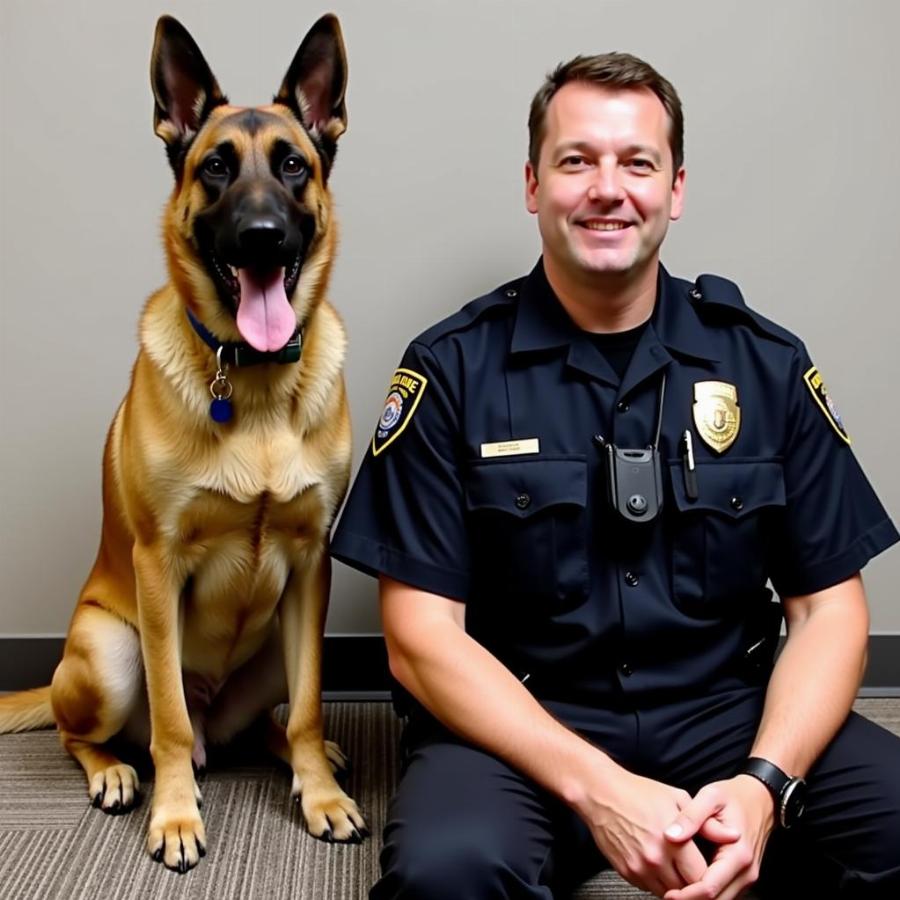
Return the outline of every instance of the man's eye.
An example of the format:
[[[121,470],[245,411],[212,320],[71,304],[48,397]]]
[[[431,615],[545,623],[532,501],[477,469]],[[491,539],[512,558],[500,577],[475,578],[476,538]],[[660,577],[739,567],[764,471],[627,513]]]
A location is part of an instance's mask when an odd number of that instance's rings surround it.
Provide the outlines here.
[[[642,171],[655,171],[655,166],[650,159],[636,158],[631,160],[630,160],[628,164],[630,168]]]
[[[578,155],[569,155],[560,160],[560,166],[566,168],[580,168],[587,164],[585,157]]]
[[[223,159],[217,156],[211,156],[203,164],[204,171],[212,177],[220,177],[227,176],[228,172],[228,168]]]

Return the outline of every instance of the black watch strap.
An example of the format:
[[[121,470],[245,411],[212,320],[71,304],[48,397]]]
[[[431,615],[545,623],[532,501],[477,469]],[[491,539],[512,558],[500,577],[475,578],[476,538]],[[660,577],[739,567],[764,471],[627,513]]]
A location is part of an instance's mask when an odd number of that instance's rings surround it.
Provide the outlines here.
[[[791,778],[777,766],[767,760],[757,757],[748,757],[741,771],[758,779],[769,789],[777,806],[780,802],[781,794]]]

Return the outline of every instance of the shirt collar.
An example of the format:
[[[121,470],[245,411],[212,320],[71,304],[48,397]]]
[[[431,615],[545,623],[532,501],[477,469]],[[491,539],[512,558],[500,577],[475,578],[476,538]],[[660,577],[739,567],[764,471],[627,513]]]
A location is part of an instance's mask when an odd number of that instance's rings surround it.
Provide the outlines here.
[[[581,331],[569,317],[555,295],[545,275],[542,258],[537,263],[520,287],[517,309],[510,347],[511,353],[546,350],[568,345],[579,336]]]
[[[671,276],[661,263],[659,269],[657,301],[651,321],[660,342],[669,350],[679,354],[714,362],[720,361],[712,331],[705,326],[697,313],[690,283]]]
[[[523,282],[519,292],[516,316],[509,351],[514,354],[580,344],[585,335],[569,317],[555,295],[546,277],[541,259]],[[660,263],[656,302],[649,327],[642,339],[656,337],[663,346],[677,354],[712,361],[718,361],[709,330],[705,328],[694,307],[689,283],[673,278]]]

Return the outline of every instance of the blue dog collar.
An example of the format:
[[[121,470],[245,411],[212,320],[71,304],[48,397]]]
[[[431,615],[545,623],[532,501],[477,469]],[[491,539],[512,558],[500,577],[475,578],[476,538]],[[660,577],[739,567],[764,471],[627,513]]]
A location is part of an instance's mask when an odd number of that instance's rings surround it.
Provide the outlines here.
[[[302,330],[298,327],[286,345],[279,350],[269,352],[257,350],[245,342],[221,342],[187,309],[187,315],[194,330],[216,355],[219,362],[239,367],[245,367],[264,363],[287,364],[299,361],[302,350]]]

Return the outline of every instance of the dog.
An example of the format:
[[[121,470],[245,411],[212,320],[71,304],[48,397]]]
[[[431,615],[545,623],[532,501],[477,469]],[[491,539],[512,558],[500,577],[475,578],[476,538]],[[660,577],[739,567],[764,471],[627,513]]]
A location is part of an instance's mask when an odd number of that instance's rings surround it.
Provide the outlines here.
[[[92,803],[109,814],[128,811],[140,798],[137,773],[113,754],[108,742],[117,735],[149,744],[155,775],[147,848],[154,859],[185,873],[205,854],[206,840],[195,773],[204,769],[207,745],[225,743],[262,720],[268,747],[293,768],[293,788],[310,834],[329,841],[358,842],[367,834],[364,818],[334,777],[347,763],[338,745],[322,740],[321,653],[330,582],[329,531],[348,484],[351,453],[350,417],[342,373],[346,339],[341,321],[325,297],[338,237],[328,180],[340,135],[346,130],[346,57],[339,20],[327,14],[314,25],[302,42],[271,105],[248,108],[230,106],[192,36],[173,17],[158,21],[151,63],[155,133],[163,139],[176,184],[164,212],[163,235],[170,280],[146,302],[140,325],[140,346],[129,389],[110,427],[103,458],[103,523],[99,552],[77,605],[51,686],[0,698],[0,732],[56,726],[65,749],[83,766]],[[290,711],[286,730],[271,717],[271,709],[287,699]]]

